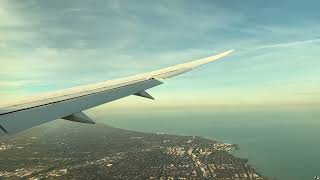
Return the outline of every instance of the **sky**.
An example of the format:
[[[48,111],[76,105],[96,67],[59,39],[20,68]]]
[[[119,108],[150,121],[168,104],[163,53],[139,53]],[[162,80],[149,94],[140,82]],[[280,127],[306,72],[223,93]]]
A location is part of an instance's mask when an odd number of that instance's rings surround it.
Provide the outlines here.
[[[98,0],[94,1],[60,0],[49,1],[37,0],[0,0],[0,98],[3,103],[36,94],[133,75],[213,55],[231,49],[236,50],[233,54],[223,59],[167,81],[163,85],[148,91],[157,99],[153,101],[137,97],[130,97],[102,107],[110,106],[150,108],[161,107],[218,107],[233,106],[237,107],[266,106],[280,107],[285,106],[313,107],[320,106],[320,15],[319,11],[320,1],[312,0],[306,2],[298,0],[282,1],[274,0],[266,1],[248,0],[244,1],[222,0],[204,0],[200,1],[176,0],[141,1],[120,0]]]

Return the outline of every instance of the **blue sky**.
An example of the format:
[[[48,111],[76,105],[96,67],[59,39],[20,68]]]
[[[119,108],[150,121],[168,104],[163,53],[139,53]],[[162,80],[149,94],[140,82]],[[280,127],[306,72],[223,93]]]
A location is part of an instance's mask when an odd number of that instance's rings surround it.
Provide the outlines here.
[[[2,101],[8,101],[29,95],[141,73],[215,54],[230,49],[236,49],[235,53],[227,58],[168,81],[162,86],[149,91],[157,98],[157,102],[131,97],[113,104],[115,105],[142,106],[230,106],[269,105],[273,106],[286,105],[320,105],[320,24],[319,1],[275,1],[235,1],[231,0],[175,1],[125,1],[107,0],[87,1],[65,0],[46,1],[38,0],[0,0],[0,97]]]

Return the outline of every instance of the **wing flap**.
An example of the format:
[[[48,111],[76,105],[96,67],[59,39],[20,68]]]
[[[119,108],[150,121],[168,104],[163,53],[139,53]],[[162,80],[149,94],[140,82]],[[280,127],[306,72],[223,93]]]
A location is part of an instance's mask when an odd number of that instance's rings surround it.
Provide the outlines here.
[[[95,122],[84,113],[82,112],[78,112],[80,113],[76,113],[62,118],[63,119],[71,121],[84,123],[91,124],[95,124]]]
[[[134,94],[134,95],[146,98],[154,100],[155,98],[150,95],[149,93],[144,90],[145,91],[141,91],[139,92]]]

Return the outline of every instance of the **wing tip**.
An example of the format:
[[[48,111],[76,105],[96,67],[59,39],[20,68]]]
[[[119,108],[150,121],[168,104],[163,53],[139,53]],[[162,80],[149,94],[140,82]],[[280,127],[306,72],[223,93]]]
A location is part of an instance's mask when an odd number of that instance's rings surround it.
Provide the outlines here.
[[[198,67],[198,66],[212,62],[220,59],[223,58],[228,55],[235,51],[236,50],[230,49],[232,50],[225,51],[219,54],[215,55],[205,58],[198,60],[188,63],[189,64],[193,67],[192,68]]]
[[[226,51],[220,54],[224,55],[222,56],[226,56],[234,52],[236,50],[233,49],[231,49]]]
[[[228,55],[234,52],[236,50],[231,49],[226,51],[225,51],[219,54],[209,57],[210,60],[212,61],[217,60],[223,58]]]

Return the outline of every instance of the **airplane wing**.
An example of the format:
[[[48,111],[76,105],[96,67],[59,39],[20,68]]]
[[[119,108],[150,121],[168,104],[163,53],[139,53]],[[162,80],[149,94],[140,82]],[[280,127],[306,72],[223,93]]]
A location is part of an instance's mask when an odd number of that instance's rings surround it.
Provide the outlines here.
[[[58,91],[40,96],[36,96],[27,100],[21,101],[10,105],[0,106],[0,135],[17,133],[24,130],[53,120],[58,119],[62,119],[84,123],[94,124],[94,121],[84,114],[83,111],[94,107],[103,104],[131,95],[135,95],[152,99],[154,98],[144,90],[163,84],[164,80],[189,71],[199,66],[220,59],[234,51],[230,50],[217,55],[194,61],[187,63],[180,64],[166,68],[142,74],[114,80],[107,81],[99,83]]]

